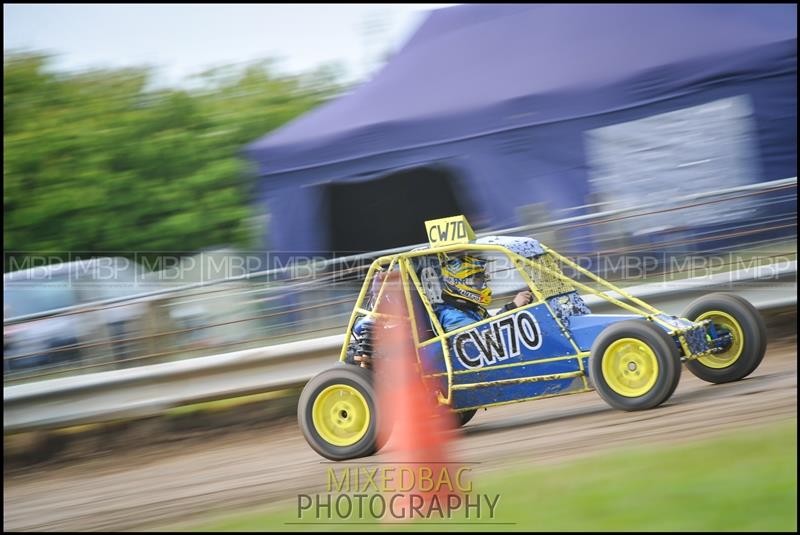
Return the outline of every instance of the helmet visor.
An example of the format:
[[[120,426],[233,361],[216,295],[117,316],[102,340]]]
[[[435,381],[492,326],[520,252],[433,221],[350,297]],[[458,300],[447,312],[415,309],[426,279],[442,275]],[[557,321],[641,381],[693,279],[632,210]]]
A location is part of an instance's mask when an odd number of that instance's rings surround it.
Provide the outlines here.
[[[465,279],[465,283],[469,286],[478,289],[482,289],[487,287],[488,278],[485,273],[476,273]]]

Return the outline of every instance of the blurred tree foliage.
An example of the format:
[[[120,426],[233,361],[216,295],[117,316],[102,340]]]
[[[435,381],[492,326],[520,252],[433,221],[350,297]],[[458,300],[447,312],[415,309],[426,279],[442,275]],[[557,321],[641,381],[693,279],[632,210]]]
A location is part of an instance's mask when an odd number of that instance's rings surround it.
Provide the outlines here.
[[[245,144],[302,114],[341,91],[336,69],[328,67],[300,76],[276,75],[274,65],[267,61],[243,67],[228,67],[211,70],[191,80],[193,89],[148,89],[153,73],[148,69],[103,70],[77,73],[55,73],[48,69],[49,56],[29,53],[5,53],[4,58],[4,250],[65,252],[190,251],[217,245],[248,247],[258,243],[248,224],[254,192],[254,174],[240,153]]]

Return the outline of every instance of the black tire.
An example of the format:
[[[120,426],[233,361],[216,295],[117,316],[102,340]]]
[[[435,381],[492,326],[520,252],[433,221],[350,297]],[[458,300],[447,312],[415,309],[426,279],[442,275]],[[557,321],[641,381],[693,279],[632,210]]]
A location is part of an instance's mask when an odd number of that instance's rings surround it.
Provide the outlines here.
[[[765,354],[767,343],[767,336],[765,323],[761,315],[755,307],[745,299],[735,295],[722,293],[715,293],[701,297],[689,304],[682,314],[683,317],[692,321],[696,321],[704,314],[716,311],[726,314],[732,317],[738,325],[743,336],[741,341],[742,345],[739,357],[730,364],[724,367],[712,367],[707,365],[699,359],[686,362],[686,367],[697,377],[707,382],[720,384],[739,380],[751,374],[760,364]],[[713,358],[724,358],[724,354],[712,357]]]
[[[308,382],[301,393],[298,404],[298,420],[302,433],[311,447],[322,456],[337,461],[357,458],[371,455],[378,449],[377,430],[378,415],[377,410],[377,402],[373,382],[372,372],[362,367],[342,363],[317,375]],[[356,442],[346,445],[336,445],[323,438],[315,426],[313,414],[314,404],[320,394],[328,388],[337,385],[342,385],[356,390],[364,399],[368,408],[369,421],[365,433]]]
[[[654,408],[667,400],[675,390],[679,381],[681,368],[680,356],[676,345],[667,333],[657,325],[645,320],[627,320],[607,326],[598,336],[592,345],[589,366],[590,375],[596,391],[609,405],[620,410],[633,411]],[[648,348],[657,365],[657,370],[653,369],[650,376],[653,383],[648,389],[646,383],[637,387],[632,387],[628,394],[618,391],[625,386],[621,384],[622,378],[606,377],[603,370],[604,359],[614,359],[614,349],[611,354],[606,351],[616,342],[624,343],[622,339],[632,339]],[[638,368],[633,363],[634,369],[627,368],[622,372],[634,374],[633,379],[641,380],[636,373]],[[649,368],[641,367],[645,372]],[[609,380],[616,386],[609,385]],[[640,344],[641,350],[646,351]]]
[[[471,409],[473,410],[461,411],[455,413],[457,427],[462,427],[466,425],[475,415],[477,413],[477,409]]]

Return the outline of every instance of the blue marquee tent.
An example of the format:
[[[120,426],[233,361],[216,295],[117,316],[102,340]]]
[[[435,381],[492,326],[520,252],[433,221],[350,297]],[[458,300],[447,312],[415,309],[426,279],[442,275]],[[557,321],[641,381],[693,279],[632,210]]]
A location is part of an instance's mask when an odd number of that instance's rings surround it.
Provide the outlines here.
[[[797,5],[495,5],[461,5],[434,11],[399,52],[368,82],[250,144],[245,153],[258,164],[260,193],[271,215],[271,247],[284,251],[371,250],[425,241],[422,220],[465,212],[476,229],[520,225],[519,206],[539,203],[554,214],[602,199],[613,206],[723,183],[734,185],[796,176],[796,61]]]

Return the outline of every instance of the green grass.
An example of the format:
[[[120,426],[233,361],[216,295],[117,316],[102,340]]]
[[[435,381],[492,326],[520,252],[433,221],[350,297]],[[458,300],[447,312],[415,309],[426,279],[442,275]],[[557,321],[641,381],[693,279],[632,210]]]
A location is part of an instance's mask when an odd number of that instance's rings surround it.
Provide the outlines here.
[[[170,417],[180,416],[197,412],[208,411],[213,412],[222,410],[226,410],[257,402],[265,401],[294,395],[299,397],[299,389],[295,388],[287,389],[230,398],[175,407],[165,411],[163,416]]]
[[[270,510],[234,514],[188,528],[201,531],[296,530],[330,531],[359,529],[438,530],[632,531],[698,530],[703,531],[797,531],[797,425],[793,422],[729,433],[713,439],[671,446],[622,448],[618,451],[554,466],[525,468],[503,473],[488,473],[472,478],[473,494],[500,495],[494,519],[484,518],[466,525],[453,522],[470,523],[460,512],[451,519],[400,524],[376,523],[374,518],[367,519],[363,525],[299,525],[286,522],[297,522],[296,501]],[[325,484],[324,474],[320,473],[320,487]],[[315,520],[306,516],[301,521],[310,522]],[[496,522],[481,525],[477,522]]]

